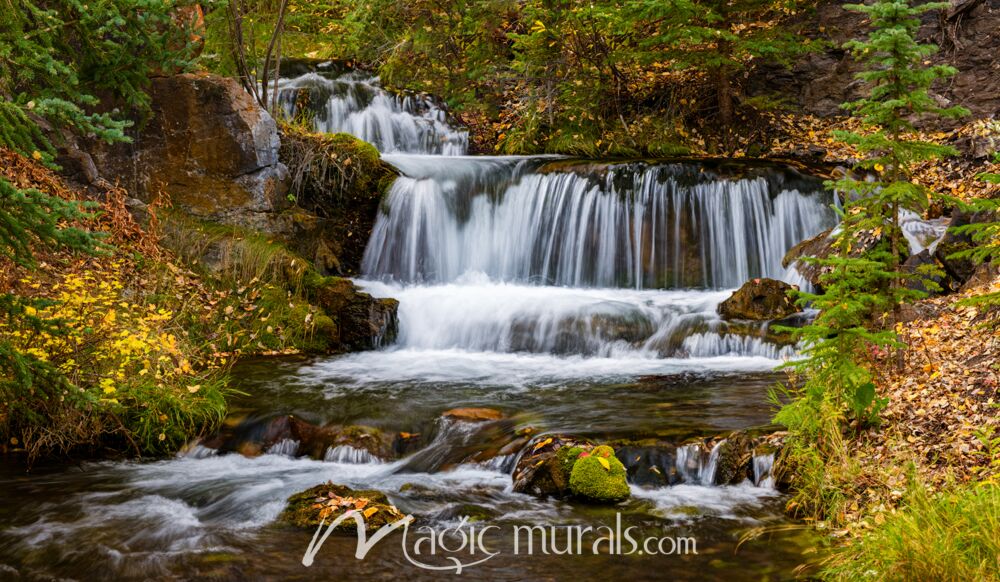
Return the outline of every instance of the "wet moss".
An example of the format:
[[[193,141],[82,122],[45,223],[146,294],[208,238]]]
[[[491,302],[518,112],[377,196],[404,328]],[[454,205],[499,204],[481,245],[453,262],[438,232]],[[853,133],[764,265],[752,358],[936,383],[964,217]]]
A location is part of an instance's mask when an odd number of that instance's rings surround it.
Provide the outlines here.
[[[574,496],[587,501],[597,503],[612,503],[623,500],[629,497],[630,491],[626,478],[627,474],[625,467],[614,455],[612,450],[611,455],[607,457],[591,454],[578,459],[573,466],[569,481],[570,489]],[[606,452],[611,447],[597,447],[594,451]]]

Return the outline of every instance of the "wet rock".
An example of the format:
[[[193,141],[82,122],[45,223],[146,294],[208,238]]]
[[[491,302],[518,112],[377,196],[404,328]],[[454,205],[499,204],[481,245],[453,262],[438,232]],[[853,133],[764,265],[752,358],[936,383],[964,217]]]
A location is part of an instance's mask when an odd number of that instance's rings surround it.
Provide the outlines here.
[[[955,210],[948,224],[948,230],[937,245],[935,249],[934,256],[943,266],[946,272],[959,286],[969,280],[975,272],[977,266],[970,258],[954,258],[954,254],[971,249],[974,245],[970,235],[955,233],[952,229],[974,223],[995,220],[994,216],[989,213],[972,213]]]
[[[393,439],[392,450],[396,456],[401,457],[408,455],[417,451],[423,446],[423,440],[420,433],[398,432]]]
[[[717,465],[714,481],[715,485],[726,485],[742,483],[746,478],[752,478],[752,463],[754,443],[745,432],[737,432],[728,436],[719,446]]]
[[[565,435],[555,435],[537,439],[527,446],[528,452],[522,454],[512,474],[513,490],[520,493],[526,493],[539,497],[566,497],[569,493],[569,473],[566,467],[568,460],[574,458],[574,448],[578,449],[576,455],[592,446],[587,440]],[[561,449],[566,449],[560,458],[557,454]]]
[[[931,295],[937,294],[948,290],[951,283],[944,270],[943,266],[929,250],[925,249],[919,253],[910,256],[901,266],[901,270],[914,277],[906,280],[907,288]]]
[[[781,319],[799,311],[789,293],[794,287],[781,281],[767,278],[759,278],[747,282],[730,297],[721,303],[718,308],[720,314],[724,319],[753,320],[759,321]]]
[[[348,487],[328,482],[290,496],[285,507],[278,520],[297,527],[315,529],[322,522],[329,523],[350,510],[356,510],[363,513],[366,529],[369,533],[405,517],[388,499],[384,493],[374,490],[354,490]],[[346,519],[333,531],[347,533],[356,533],[357,525],[354,519]]]
[[[499,420],[504,416],[502,412],[489,408],[453,408],[442,413],[443,417],[459,421],[470,422],[492,421]]]
[[[791,248],[782,259],[782,267],[787,268],[794,265],[797,271],[812,285],[817,288],[822,288],[821,278],[825,273],[829,272],[829,268],[811,262],[800,260],[807,257],[820,258],[827,258],[837,252],[834,246],[833,229],[829,229],[812,238],[804,240]],[[882,238],[869,233],[861,233],[852,244],[851,256],[855,257],[874,248]]]
[[[619,446],[615,448],[617,457],[626,468],[629,482],[637,485],[659,487],[679,484],[682,480],[676,471],[676,447],[668,444],[649,446]]]
[[[589,452],[581,452],[572,465],[569,482],[570,490],[575,498],[595,503],[614,503],[630,497],[630,490],[627,481],[627,472],[624,466],[616,457],[613,448],[606,446],[598,446]]]
[[[390,438],[377,428],[353,425],[347,426],[318,426],[296,417],[288,416],[292,437],[299,442],[298,452],[316,459],[323,459],[328,449],[340,446],[348,446],[361,451],[366,451],[379,459],[391,458],[393,449],[392,442]]]
[[[394,342],[398,331],[398,322],[397,317],[398,301],[394,299],[379,299],[361,291],[350,280],[337,277],[320,277],[307,282],[308,292],[312,301],[329,314],[337,318],[339,331],[338,342],[349,350],[359,350],[374,349]]]

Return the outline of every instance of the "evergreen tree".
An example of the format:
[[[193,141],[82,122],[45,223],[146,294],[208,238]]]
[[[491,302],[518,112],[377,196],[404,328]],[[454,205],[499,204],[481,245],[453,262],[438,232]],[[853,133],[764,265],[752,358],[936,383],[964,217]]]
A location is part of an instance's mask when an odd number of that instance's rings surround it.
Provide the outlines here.
[[[969,235],[974,247],[952,254],[949,259],[971,259],[975,264],[1000,262],[1000,202],[999,198],[990,199],[975,199],[969,202],[959,202],[959,208],[986,218],[985,220],[954,228],[953,232],[960,235]],[[964,304],[981,306],[992,309],[1000,307],[1000,291],[985,294],[963,301]],[[1000,184],[1000,174],[985,173],[980,175],[980,179],[993,184]],[[1000,163],[1000,152],[994,156],[996,161]]]
[[[673,61],[675,67],[696,71],[704,75],[714,87],[720,123],[727,128],[734,124],[737,107],[738,79],[757,60],[786,64],[809,49],[810,41],[796,34],[779,20],[804,8],[808,3],[802,0],[678,0],[671,2],[656,0],[635,0],[628,10],[637,25],[648,32],[639,45],[639,60],[646,63],[667,59]]]
[[[907,0],[879,0],[871,5],[846,5],[846,9],[862,13],[870,17],[872,29],[867,39],[849,42],[845,46],[869,68],[856,76],[867,86],[867,96],[843,106],[862,121],[863,132],[834,132],[837,138],[854,146],[865,158],[857,165],[860,170],[874,170],[879,176],[874,180],[857,179],[849,176],[834,185],[852,199],[852,211],[865,215],[872,234],[889,241],[889,247],[882,257],[887,271],[893,273],[886,291],[890,310],[894,312],[902,302],[919,295],[902,284],[908,276],[900,272],[902,235],[899,225],[900,210],[921,212],[925,209],[934,193],[911,180],[911,168],[917,163],[955,154],[954,148],[918,139],[914,134],[914,119],[934,117],[956,118],[968,112],[962,107],[940,108],[928,92],[936,81],[955,75],[956,69],[946,65],[929,65],[926,59],[937,51],[937,46],[916,41],[921,13],[946,7],[948,3],[931,3],[914,6]]]

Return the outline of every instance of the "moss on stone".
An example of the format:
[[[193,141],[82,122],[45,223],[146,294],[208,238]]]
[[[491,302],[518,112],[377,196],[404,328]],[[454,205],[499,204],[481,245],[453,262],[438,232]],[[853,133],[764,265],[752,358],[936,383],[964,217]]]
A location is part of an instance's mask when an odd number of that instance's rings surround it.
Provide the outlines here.
[[[566,477],[567,483],[573,467],[577,460],[580,454],[586,450],[582,447],[578,446],[564,446],[557,451],[556,456],[559,468]]]
[[[330,482],[313,487],[289,497],[286,507],[279,516],[279,520],[297,527],[314,529],[323,521],[328,524],[351,509],[357,508],[362,512],[367,514],[364,519],[368,533],[405,517],[390,502],[383,492],[375,490],[354,490],[348,487]],[[357,525],[354,519],[347,519],[339,525],[335,531],[354,534],[357,530]],[[339,500],[346,500],[352,503],[343,507],[334,507]]]
[[[569,483],[571,492],[577,497],[587,501],[598,503],[612,503],[628,498],[630,494],[630,490],[626,480],[627,472],[623,464],[614,456],[613,451],[609,458],[592,454],[578,459],[573,466]],[[602,460],[608,463],[608,469],[603,465]],[[598,447],[595,451],[602,448]]]

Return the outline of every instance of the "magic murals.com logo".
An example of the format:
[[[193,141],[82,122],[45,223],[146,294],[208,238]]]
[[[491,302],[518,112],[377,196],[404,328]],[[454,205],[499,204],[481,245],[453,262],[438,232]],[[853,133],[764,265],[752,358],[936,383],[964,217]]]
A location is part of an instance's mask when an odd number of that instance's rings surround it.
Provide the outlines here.
[[[398,530],[402,530],[401,545],[404,557],[411,564],[421,569],[461,573],[465,570],[484,563],[502,553],[490,550],[502,536],[511,536],[513,554],[523,556],[544,555],[647,555],[660,556],[697,554],[697,540],[693,537],[666,536],[662,537],[641,536],[637,526],[623,527],[621,513],[616,513],[614,526],[552,525],[522,525],[506,526],[472,523],[464,516],[452,527],[436,529],[426,525],[411,529],[415,520],[411,514],[377,529],[369,538],[363,512],[351,509],[328,523],[320,523],[302,559],[302,564],[307,567],[313,564],[323,545],[336,528],[351,519],[355,522],[357,534],[355,558],[362,561],[374,546]]]

